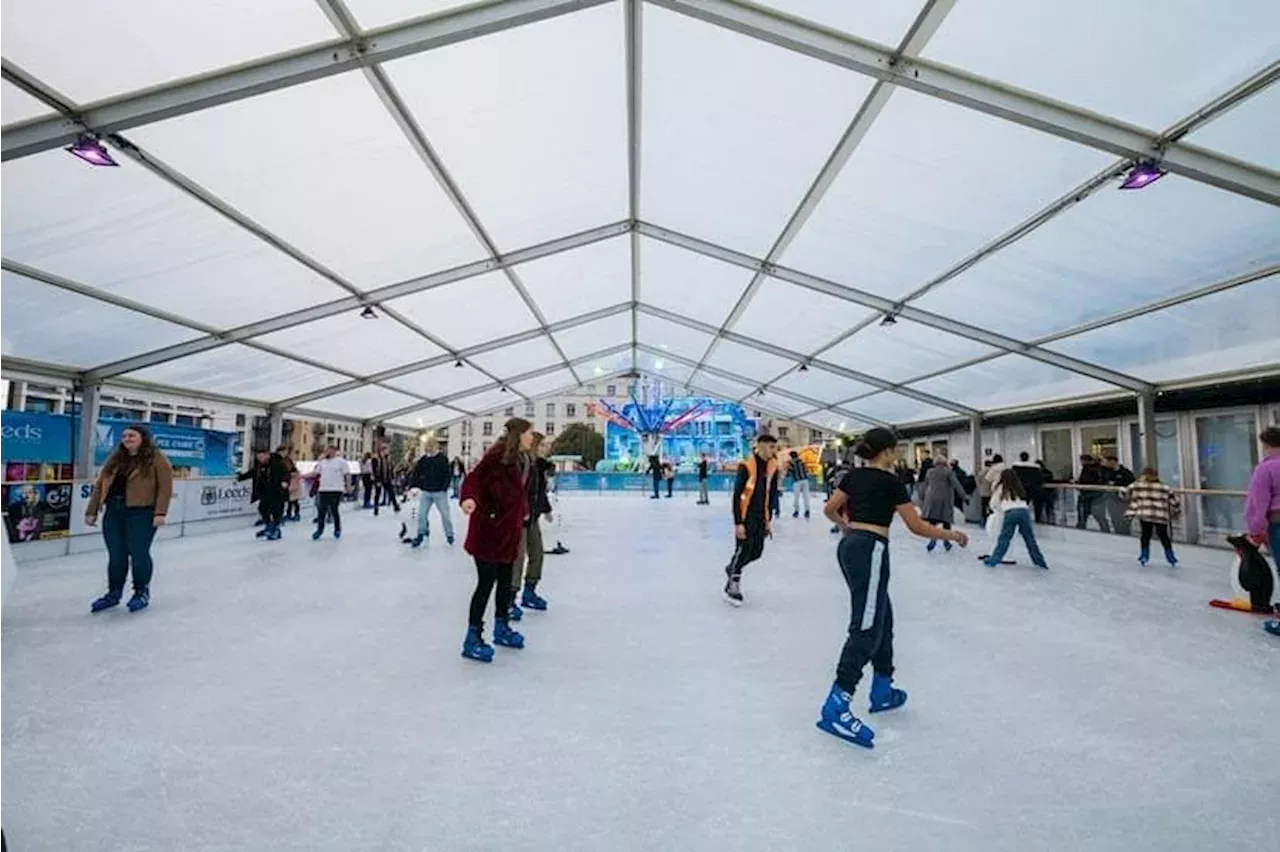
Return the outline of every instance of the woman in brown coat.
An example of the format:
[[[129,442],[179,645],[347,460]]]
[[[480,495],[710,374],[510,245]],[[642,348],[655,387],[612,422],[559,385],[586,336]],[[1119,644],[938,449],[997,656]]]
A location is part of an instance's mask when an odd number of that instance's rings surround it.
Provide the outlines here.
[[[86,524],[96,525],[100,509],[105,506],[103,534],[109,556],[107,593],[91,603],[91,611],[96,613],[119,605],[132,562],[134,593],[128,603],[128,610],[136,612],[148,606],[153,565],[149,550],[157,528],[164,524],[172,496],[173,476],[171,465],[155,444],[147,427],[133,425],[123,430],[120,443],[110,455],[98,477],[86,510]]]

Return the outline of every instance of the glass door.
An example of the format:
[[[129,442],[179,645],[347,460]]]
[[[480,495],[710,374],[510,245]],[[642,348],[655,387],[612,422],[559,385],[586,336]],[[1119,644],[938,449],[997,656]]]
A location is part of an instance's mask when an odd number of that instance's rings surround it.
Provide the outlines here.
[[[1245,491],[1258,458],[1257,425],[1254,411],[1196,417],[1195,421],[1197,481],[1199,489],[1213,491]],[[1227,494],[1207,494],[1200,497],[1202,528],[1205,533],[1218,534],[1239,530],[1242,523],[1244,497]]]
[[[1156,421],[1157,467],[1161,481],[1172,487],[1181,487],[1179,455],[1179,446],[1177,420],[1170,419]],[[1137,422],[1130,424],[1130,441],[1132,449],[1132,469],[1136,476],[1146,467],[1146,461],[1142,456],[1142,443]]]

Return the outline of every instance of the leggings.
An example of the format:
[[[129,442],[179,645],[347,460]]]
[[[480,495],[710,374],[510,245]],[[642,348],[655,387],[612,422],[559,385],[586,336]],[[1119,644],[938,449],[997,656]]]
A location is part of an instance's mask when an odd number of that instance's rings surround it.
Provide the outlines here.
[[[506,621],[511,607],[513,595],[512,586],[512,575],[513,567],[511,563],[490,562],[476,558],[477,584],[470,603],[469,620],[470,626],[481,629],[483,625],[484,613],[491,593],[496,589],[494,596],[495,621]]]
[[[1153,533],[1157,536],[1166,552],[1172,551],[1172,545],[1169,534],[1169,524],[1146,521],[1140,521],[1141,534],[1140,539],[1141,546],[1144,551],[1149,549]]]

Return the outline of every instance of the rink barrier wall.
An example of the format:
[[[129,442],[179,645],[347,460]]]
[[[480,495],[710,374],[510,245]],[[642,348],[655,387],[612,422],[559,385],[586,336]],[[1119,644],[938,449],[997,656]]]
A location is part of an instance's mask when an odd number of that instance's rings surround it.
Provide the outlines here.
[[[250,502],[252,490],[250,481],[239,482],[233,477],[174,479],[173,494],[165,525],[157,531],[156,541],[244,528],[246,520],[258,516],[257,505]],[[94,484],[93,480],[4,483],[9,487],[37,486],[46,493],[50,486],[72,485],[69,508],[51,507],[48,516],[51,520],[37,540],[14,541],[9,516],[9,503],[4,506],[6,529],[15,561],[23,563],[106,549],[101,534],[101,515],[97,527],[87,526],[84,515]],[[303,511],[313,507],[313,499],[305,495],[301,501]]]

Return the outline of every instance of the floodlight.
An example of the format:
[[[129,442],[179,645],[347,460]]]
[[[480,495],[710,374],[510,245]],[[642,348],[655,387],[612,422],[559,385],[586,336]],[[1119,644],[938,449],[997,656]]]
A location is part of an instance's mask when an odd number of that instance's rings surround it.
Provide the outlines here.
[[[1134,190],[1144,188],[1164,176],[1167,172],[1161,169],[1154,162],[1140,162],[1135,164],[1125,179],[1118,188],[1122,190]]]
[[[82,134],[75,143],[64,149],[70,153],[93,166],[117,167],[119,165],[98,138],[89,134]]]

